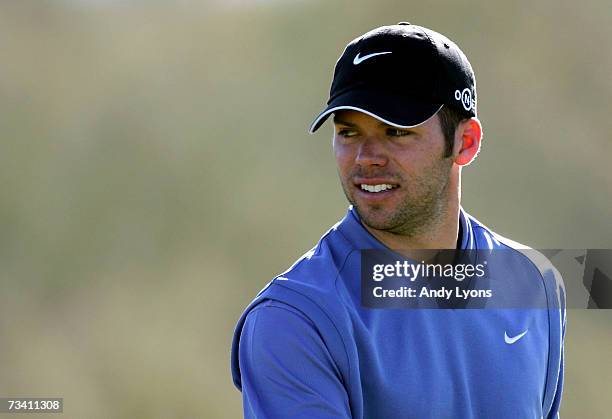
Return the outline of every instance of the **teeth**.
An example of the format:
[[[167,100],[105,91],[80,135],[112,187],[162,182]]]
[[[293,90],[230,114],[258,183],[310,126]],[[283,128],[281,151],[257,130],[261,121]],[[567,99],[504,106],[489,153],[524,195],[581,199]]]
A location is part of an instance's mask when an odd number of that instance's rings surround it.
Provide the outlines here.
[[[396,186],[388,184],[371,185],[361,184],[361,189],[370,192],[379,192],[389,190],[395,188]]]

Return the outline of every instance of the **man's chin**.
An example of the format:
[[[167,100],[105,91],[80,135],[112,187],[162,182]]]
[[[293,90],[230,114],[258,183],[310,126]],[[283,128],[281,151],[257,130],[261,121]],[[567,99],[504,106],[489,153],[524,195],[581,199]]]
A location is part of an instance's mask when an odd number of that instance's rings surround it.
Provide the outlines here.
[[[387,231],[394,228],[393,218],[391,214],[387,214],[383,209],[378,206],[374,208],[369,208],[365,210],[359,206],[354,205],[356,211],[359,216],[361,222],[366,226],[372,229]]]

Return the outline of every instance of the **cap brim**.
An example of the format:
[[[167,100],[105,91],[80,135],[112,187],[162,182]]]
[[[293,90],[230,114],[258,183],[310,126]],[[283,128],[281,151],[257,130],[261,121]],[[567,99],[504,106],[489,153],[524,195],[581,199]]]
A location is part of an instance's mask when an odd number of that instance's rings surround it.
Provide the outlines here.
[[[331,114],[339,110],[353,110],[362,112],[379,120],[387,124],[401,128],[410,128],[422,124],[432,117],[442,108],[443,104],[436,104],[417,102],[413,102],[406,100],[405,96],[401,97],[380,92],[375,92],[363,90],[351,90],[337,97],[329,103],[327,107],[318,115],[309,128],[309,133],[314,133],[327,119]]]

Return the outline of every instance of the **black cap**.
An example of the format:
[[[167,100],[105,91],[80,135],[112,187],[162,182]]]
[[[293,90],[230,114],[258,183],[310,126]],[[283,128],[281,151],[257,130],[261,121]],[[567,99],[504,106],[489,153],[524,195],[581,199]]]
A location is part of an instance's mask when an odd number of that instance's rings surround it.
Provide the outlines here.
[[[464,54],[457,45],[444,36],[432,30],[400,21],[397,25],[378,27],[349,42],[336,64],[327,107],[319,114],[310,127],[310,133],[314,133],[332,112],[343,109],[351,109],[363,112],[391,125],[404,128],[412,127],[423,123],[444,106],[452,107],[466,117],[476,117],[476,83],[472,67]]]

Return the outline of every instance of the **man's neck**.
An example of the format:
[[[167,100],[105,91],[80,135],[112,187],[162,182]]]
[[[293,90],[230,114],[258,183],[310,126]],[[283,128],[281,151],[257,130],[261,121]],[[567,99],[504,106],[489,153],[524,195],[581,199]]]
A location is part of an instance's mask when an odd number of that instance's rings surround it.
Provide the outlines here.
[[[435,250],[446,249],[456,249],[459,231],[459,201],[453,204],[448,206],[443,217],[435,221],[425,229],[423,233],[412,236],[403,235],[372,228],[363,223],[364,227],[377,239],[389,248],[411,257],[415,257],[419,259],[428,259],[436,254]],[[433,251],[425,251],[429,249]]]

